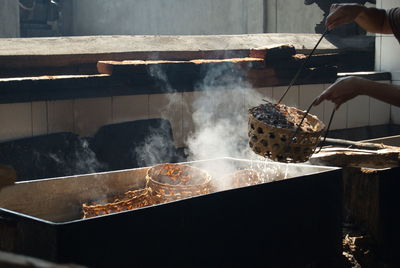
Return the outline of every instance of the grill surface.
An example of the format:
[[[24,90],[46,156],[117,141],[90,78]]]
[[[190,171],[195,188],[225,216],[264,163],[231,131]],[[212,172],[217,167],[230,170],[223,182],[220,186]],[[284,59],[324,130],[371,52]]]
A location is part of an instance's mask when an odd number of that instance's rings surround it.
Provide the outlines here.
[[[228,190],[223,190],[213,193],[130,211],[121,212],[82,220],[81,204],[144,186],[147,168],[136,169],[20,183],[0,191],[0,249],[16,252],[60,262],[73,262],[94,267],[104,267],[138,265],[148,266],[161,265],[173,265],[179,267],[195,266],[210,262],[216,257],[223,263],[244,261],[246,265],[253,263],[278,267],[299,267],[320,259],[330,259],[339,256],[341,244],[341,170],[336,168],[266,162],[259,162],[226,158],[188,163],[201,168],[206,168],[213,177],[229,174],[239,169],[251,168],[263,173],[266,183]]]

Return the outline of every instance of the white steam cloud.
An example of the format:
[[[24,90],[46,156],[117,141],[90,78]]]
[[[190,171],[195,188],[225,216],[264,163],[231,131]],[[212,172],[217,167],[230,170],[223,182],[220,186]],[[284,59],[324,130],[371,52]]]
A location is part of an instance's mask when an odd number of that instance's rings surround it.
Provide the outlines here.
[[[194,130],[186,142],[188,149],[189,160],[199,160],[229,157],[244,159],[265,160],[265,159],[255,154],[248,145],[248,109],[261,103],[264,97],[258,91],[254,90],[244,77],[242,71],[233,69],[228,65],[224,65],[216,68],[211,68],[207,71],[204,79],[202,83],[198,84],[196,90],[200,92],[192,105],[192,118],[194,126]],[[214,184],[218,190],[229,188],[228,175],[237,171],[238,167],[229,161],[207,161],[199,166],[208,171],[213,178]]]
[[[187,142],[189,149],[189,156],[190,160],[195,160],[224,157],[249,158],[258,158],[251,150],[248,145],[247,130],[248,108],[260,104],[265,97],[253,89],[242,76],[240,72],[228,68],[230,66],[219,66],[221,67],[209,69],[202,84],[199,84],[197,89],[201,92],[200,96],[193,102],[193,113],[192,117],[195,129],[193,134],[189,138]]]
[[[262,171],[266,180],[273,180],[272,175],[276,178],[279,171],[274,169],[269,165],[270,161],[255,154],[248,145],[248,109],[258,105],[267,97],[252,88],[247,81],[243,70],[232,68],[231,64],[227,64],[202,70],[204,77],[201,82],[196,85],[194,95],[196,97],[193,103],[183,103],[183,110],[192,111],[192,117],[194,128],[185,142],[187,146],[188,161],[194,161],[227,157],[255,160],[262,160],[262,167],[251,164],[246,168],[252,168]],[[142,146],[136,148],[136,155],[142,155],[141,166],[149,166],[174,159],[174,151],[165,141],[165,128],[161,126],[161,130],[153,130]],[[226,180],[228,175],[237,171],[239,167],[231,161],[205,161],[197,164],[201,168],[207,170],[213,178],[215,186],[219,189],[225,189],[227,185]],[[162,117],[167,118],[182,102],[182,95],[177,93],[168,81],[168,77],[162,68],[155,66],[150,71],[151,75],[161,82],[169,102],[165,107]]]

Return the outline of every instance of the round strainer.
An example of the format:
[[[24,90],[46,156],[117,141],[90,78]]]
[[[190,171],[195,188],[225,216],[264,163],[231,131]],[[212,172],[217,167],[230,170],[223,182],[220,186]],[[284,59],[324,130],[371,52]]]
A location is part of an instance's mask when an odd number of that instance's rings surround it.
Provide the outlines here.
[[[161,164],[151,167],[148,171],[146,177],[147,183],[147,187],[151,188],[152,199],[159,203],[166,202],[208,193],[211,191],[211,179],[208,173],[198,168],[189,165],[181,164],[174,164],[168,163],[166,164]]]
[[[325,126],[316,116],[309,114],[294,107],[289,107],[282,104],[273,104],[268,102],[249,109],[249,114],[248,127],[249,145],[255,153],[276,161],[290,163],[303,162],[307,161],[314,151],[319,142]],[[301,123],[300,128],[297,127]]]

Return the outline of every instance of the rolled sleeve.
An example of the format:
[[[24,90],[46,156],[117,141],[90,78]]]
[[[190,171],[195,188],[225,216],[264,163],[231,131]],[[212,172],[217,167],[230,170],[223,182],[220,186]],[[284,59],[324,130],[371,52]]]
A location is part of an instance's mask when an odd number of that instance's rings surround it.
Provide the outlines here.
[[[389,23],[392,29],[394,35],[399,42],[400,42],[400,8],[395,8],[391,9],[387,12],[388,16]]]

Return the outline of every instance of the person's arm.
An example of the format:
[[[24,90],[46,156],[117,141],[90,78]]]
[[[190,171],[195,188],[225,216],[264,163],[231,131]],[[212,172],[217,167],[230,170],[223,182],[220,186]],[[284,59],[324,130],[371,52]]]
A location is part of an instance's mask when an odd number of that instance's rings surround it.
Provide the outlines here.
[[[371,97],[396,106],[400,106],[400,86],[395,85],[391,84],[386,84],[373,81],[357,77],[349,76],[338,80],[324,91],[317,99],[314,105],[319,105],[322,101],[327,100],[331,101],[336,104],[336,109],[340,107],[340,105],[357,96],[362,95],[366,95]]]
[[[377,33],[389,34],[393,33],[385,10],[373,8],[368,8],[362,5],[356,4],[332,4],[330,12],[326,20],[326,25],[328,29],[332,29],[341,25],[349,23],[354,21],[361,27],[368,32]]]

